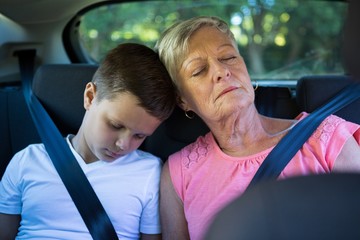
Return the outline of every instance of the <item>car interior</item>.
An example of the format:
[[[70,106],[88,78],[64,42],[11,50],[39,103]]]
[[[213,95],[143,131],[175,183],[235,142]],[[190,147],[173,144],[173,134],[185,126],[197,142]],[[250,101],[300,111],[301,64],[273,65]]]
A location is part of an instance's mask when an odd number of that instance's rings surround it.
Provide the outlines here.
[[[253,189],[228,205],[218,216],[211,226],[206,238],[208,240],[226,239],[231,240],[242,239],[246,240],[259,239],[275,240],[280,239],[308,240],[329,239],[358,239],[360,236],[360,229],[354,226],[354,222],[359,222],[360,207],[355,207],[360,199],[360,193],[356,189],[360,179],[358,174],[334,174],[332,175],[317,175],[306,177],[296,177],[280,182],[266,182],[260,183]],[[254,231],[254,227],[263,230]],[[298,231],[300,225],[303,231]],[[253,211],[254,208],[259,211]]]
[[[18,59],[15,52],[30,49],[36,49],[36,57],[32,87],[33,94],[38,98],[63,136],[76,133],[80,125],[85,111],[83,107],[83,93],[86,83],[90,81],[101,59],[101,54],[96,58],[84,50],[85,46],[79,39],[81,24],[84,18],[84,14],[93,9],[98,9],[109,17],[113,16],[105,8],[111,8],[112,4],[126,5],[131,4],[140,4],[153,1],[117,1],[83,0],[76,1],[66,0],[61,1],[5,0],[0,2],[0,147],[0,178],[14,154],[30,144],[42,142],[26,104],[22,89],[21,74],[19,68]],[[343,61],[343,71],[313,72],[299,70],[298,75],[287,78],[282,73],[277,77],[258,77],[256,72],[252,75],[259,86],[255,92],[255,103],[259,112],[266,116],[291,119],[303,111],[311,113],[324,104],[343,88],[357,80],[354,74],[359,67],[355,68],[353,63],[350,67],[345,66],[346,61]],[[162,123],[152,136],[146,138],[140,148],[160,157],[163,161],[167,161],[168,156],[193,142],[200,136],[206,134],[209,130],[199,117],[188,119],[180,107],[176,107],[172,115]],[[360,124],[360,98],[334,114],[347,120]],[[346,17],[338,31],[332,35],[339,35],[342,43],[350,30],[344,31],[345,24],[351,25],[353,31],[358,31],[358,25],[348,20],[357,21],[356,17]],[[351,6],[360,5],[356,2],[344,1],[324,1],[337,3],[344,7],[346,15]],[[284,1],[243,1],[242,4],[263,4],[267,2],[285,2]],[[164,8],[159,8],[168,1],[155,1],[159,9],[158,14],[165,12]],[[347,61],[359,61],[358,56],[348,55],[341,58],[347,57]],[[123,41],[141,41],[140,38],[123,38]],[[90,49],[107,52],[103,49],[94,49],[89,43]],[[182,5],[181,1],[174,1],[174,5]],[[231,3],[236,6],[235,1],[223,1]],[[356,35],[351,35],[352,39],[358,39]],[[344,52],[343,45],[338,52]],[[138,15],[146,10],[140,9]],[[178,10],[186,11],[189,7]],[[119,27],[126,28],[126,23]],[[309,0],[305,2],[322,2]],[[191,1],[183,1],[191,5]],[[357,50],[349,51],[355,54]],[[322,20],[325,25],[326,18]],[[222,1],[210,1],[215,3]],[[96,20],[92,20],[95,26]],[[153,39],[149,44],[153,45]],[[184,18],[188,15],[183,13]],[[277,201],[286,201],[282,199]]]

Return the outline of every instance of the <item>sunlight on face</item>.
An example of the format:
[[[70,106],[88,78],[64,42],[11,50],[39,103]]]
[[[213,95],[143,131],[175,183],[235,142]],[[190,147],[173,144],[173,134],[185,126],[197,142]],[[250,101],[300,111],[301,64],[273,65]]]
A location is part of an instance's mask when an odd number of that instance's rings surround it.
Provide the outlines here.
[[[219,120],[234,111],[234,106],[240,109],[253,103],[254,99],[254,92],[246,66],[244,62],[232,40],[223,33],[213,27],[203,27],[195,32],[190,38],[189,47],[189,53],[182,65],[180,71],[180,91],[184,104],[181,106],[186,110],[191,110],[195,112],[206,121],[208,119]],[[212,36],[207,38],[204,41],[204,36]]]

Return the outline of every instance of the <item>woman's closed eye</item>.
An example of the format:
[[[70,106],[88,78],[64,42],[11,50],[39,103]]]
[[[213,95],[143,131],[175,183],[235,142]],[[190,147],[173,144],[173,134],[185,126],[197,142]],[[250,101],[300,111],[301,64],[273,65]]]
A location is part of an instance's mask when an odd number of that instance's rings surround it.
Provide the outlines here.
[[[196,69],[193,71],[191,76],[194,77],[196,77],[203,73],[206,69],[206,68],[207,67],[203,66],[201,67],[200,67]]]
[[[229,63],[233,63],[236,59],[237,61],[237,57],[235,56],[231,56],[229,57],[221,58],[220,61],[222,62]]]
[[[235,64],[237,61],[237,56],[231,55],[230,56],[222,57],[224,58],[219,58],[218,61],[225,64]],[[207,70],[208,66],[206,65],[202,66],[200,66],[195,68],[191,73],[191,77],[197,77],[204,73]]]

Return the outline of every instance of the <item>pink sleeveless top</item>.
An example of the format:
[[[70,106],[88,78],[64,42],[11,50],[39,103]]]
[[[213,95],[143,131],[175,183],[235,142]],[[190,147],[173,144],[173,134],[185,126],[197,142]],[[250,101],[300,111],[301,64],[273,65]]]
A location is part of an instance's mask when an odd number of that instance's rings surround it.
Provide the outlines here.
[[[200,137],[193,143],[187,146],[178,152],[169,157],[169,166],[171,178],[176,192],[183,202],[185,214],[188,224],[189,233],[192,240],[198,240],[203,238],[211,221],[215,215],[220,209],[243,193],[263,161],[272,149],[271,148],[250,156],[244,157],[231,157],[222,152],[211,133],[209,133],[204,136]],[[352,123],[331,114],[322,123],[289,163],[280,175],[279,179],[283,179],[290,176],[316,174],[330,173],[334,165],[334,162],[348,138],[354,136],[360,145],[360,136],[359,125]],[[309,114],[302,113],[296,118],[300,120]]]

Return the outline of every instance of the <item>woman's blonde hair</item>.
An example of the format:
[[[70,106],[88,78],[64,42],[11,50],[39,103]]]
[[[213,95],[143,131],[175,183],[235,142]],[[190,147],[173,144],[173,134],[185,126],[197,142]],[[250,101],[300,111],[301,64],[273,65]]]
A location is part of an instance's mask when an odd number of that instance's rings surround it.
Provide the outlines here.
[[[233,34],[230,30],[228,24],[220,18],[213,16],[198,16],[190,19],[178,22],[173,25],[164,31],[157,42],[155,48],[159,55],[161,60],[167,69],[172,80],[177,89],[179,88],[177,79],[181,64],[188,53],[188,42],[193,33],[199,29],[203,27],[214,27],[221,31],[234,41],[236,47],[236,42]],[[204,40],[205,39],[210,36],[204,36]]]

